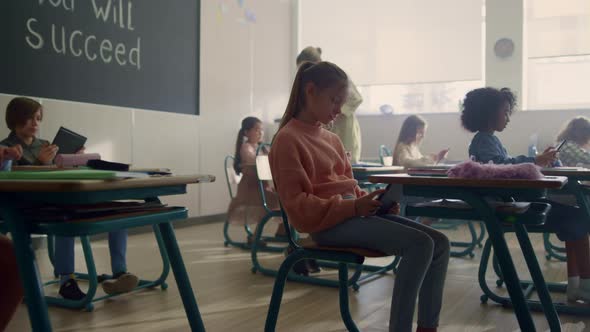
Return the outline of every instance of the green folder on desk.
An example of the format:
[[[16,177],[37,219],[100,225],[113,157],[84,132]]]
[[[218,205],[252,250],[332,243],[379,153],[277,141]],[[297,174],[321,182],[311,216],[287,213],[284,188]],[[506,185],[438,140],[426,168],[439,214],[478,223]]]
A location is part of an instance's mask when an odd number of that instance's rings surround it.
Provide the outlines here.
[[[101,180],[114,179],[119,178],[116,171],[109,171],[85,169],[79,170],[67,170],[45,171],[22,171],[0,172],[0,180]]]

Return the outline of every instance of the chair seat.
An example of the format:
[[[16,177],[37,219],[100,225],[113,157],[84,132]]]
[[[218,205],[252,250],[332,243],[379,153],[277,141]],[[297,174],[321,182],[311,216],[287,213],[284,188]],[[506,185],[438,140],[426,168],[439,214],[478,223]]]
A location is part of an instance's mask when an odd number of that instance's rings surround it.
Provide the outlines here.
[[[372,258],[392,256],[378,251],[363,248],[351,247],[336,247],[322,246],[317,244],[310,238],[306,238],[300,240],[298,244],[306,249],[315,250],[327,251],[338,252],[345,252],[354,254],[360,256]]]

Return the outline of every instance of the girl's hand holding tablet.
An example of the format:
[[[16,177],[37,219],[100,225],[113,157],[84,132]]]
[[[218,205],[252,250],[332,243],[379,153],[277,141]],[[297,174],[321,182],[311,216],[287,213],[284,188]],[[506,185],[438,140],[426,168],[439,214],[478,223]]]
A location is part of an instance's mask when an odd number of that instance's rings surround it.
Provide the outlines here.
[[[382,189],[381,190],[377,190],[355,200],[355,210],[357,216],[371,216],[375,214],[378,209],[382,204],[382,203],[374,199],[381,194],[385,193],[386,190]]]

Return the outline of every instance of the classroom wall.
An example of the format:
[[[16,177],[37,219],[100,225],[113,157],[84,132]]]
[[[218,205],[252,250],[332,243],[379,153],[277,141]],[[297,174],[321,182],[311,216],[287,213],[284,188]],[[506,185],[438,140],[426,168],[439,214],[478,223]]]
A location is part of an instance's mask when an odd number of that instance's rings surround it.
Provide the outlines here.
[[[234,153],[237,133],[240,127],[241,119],[250,115],[258,116],[265,122],[271,122],[275,113],[283,111],[288,99],[292,73],[291,56],[292,34],[292,1],[245,0],[245,6],[251,8],[256,15],[256,23],[238,23],[244,18],[244,11],[236,6],[237,1],[225,1],[228,7],[227,12],[222,15],[219,9],[219,2],[209,1],[202,1],[203,8],[209,15],[202,15],[201,44],[202,49],[201,60],[201,115],[198,120],[201,125],[200,136],[199,169],[204,173],[217,175],[218,181],[213,185],[203,186],[204,194],[201,207],[201,215],[207,215],[226,212],[229,200],[223,169],[223,159],[226,155]]]
[[[222,165],[224,156],[232,153],[241,119],[249,115],[258,116],[268,122],[277,109],[281,112],[287,100],[292,71],[292,4],[290,0],[282,1],[248,0],[243,2],[231,1],[201,1],[201,85],[200,116],[195,116],[45,99],[41,100],[45,110],[45,117],[41,127],[40,137],[51,140],[61,125],[88,136],[87,152],[100,152],[103,159],[128,163],[138,167],[167,167],[180,174],[214,174],[217,178],[216,183],[190,186],[188,195],[164,198],[167,203],[188,206],[191,216],[200,216],[224,213],[229,202]],[[0,116],[3,120],[6,106],[13,96],[0,93]],[[4,125],[0,125],[0,137],[8,136],[8,131]]]

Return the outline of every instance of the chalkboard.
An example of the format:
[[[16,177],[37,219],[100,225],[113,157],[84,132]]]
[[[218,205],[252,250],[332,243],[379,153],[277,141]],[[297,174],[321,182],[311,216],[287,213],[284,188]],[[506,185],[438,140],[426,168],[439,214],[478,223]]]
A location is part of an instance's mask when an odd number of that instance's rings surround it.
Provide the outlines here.
[[[0,93],[4,93],[136,108],[199,115],[199,68],[200,0],[1,0],[0,5]]]

